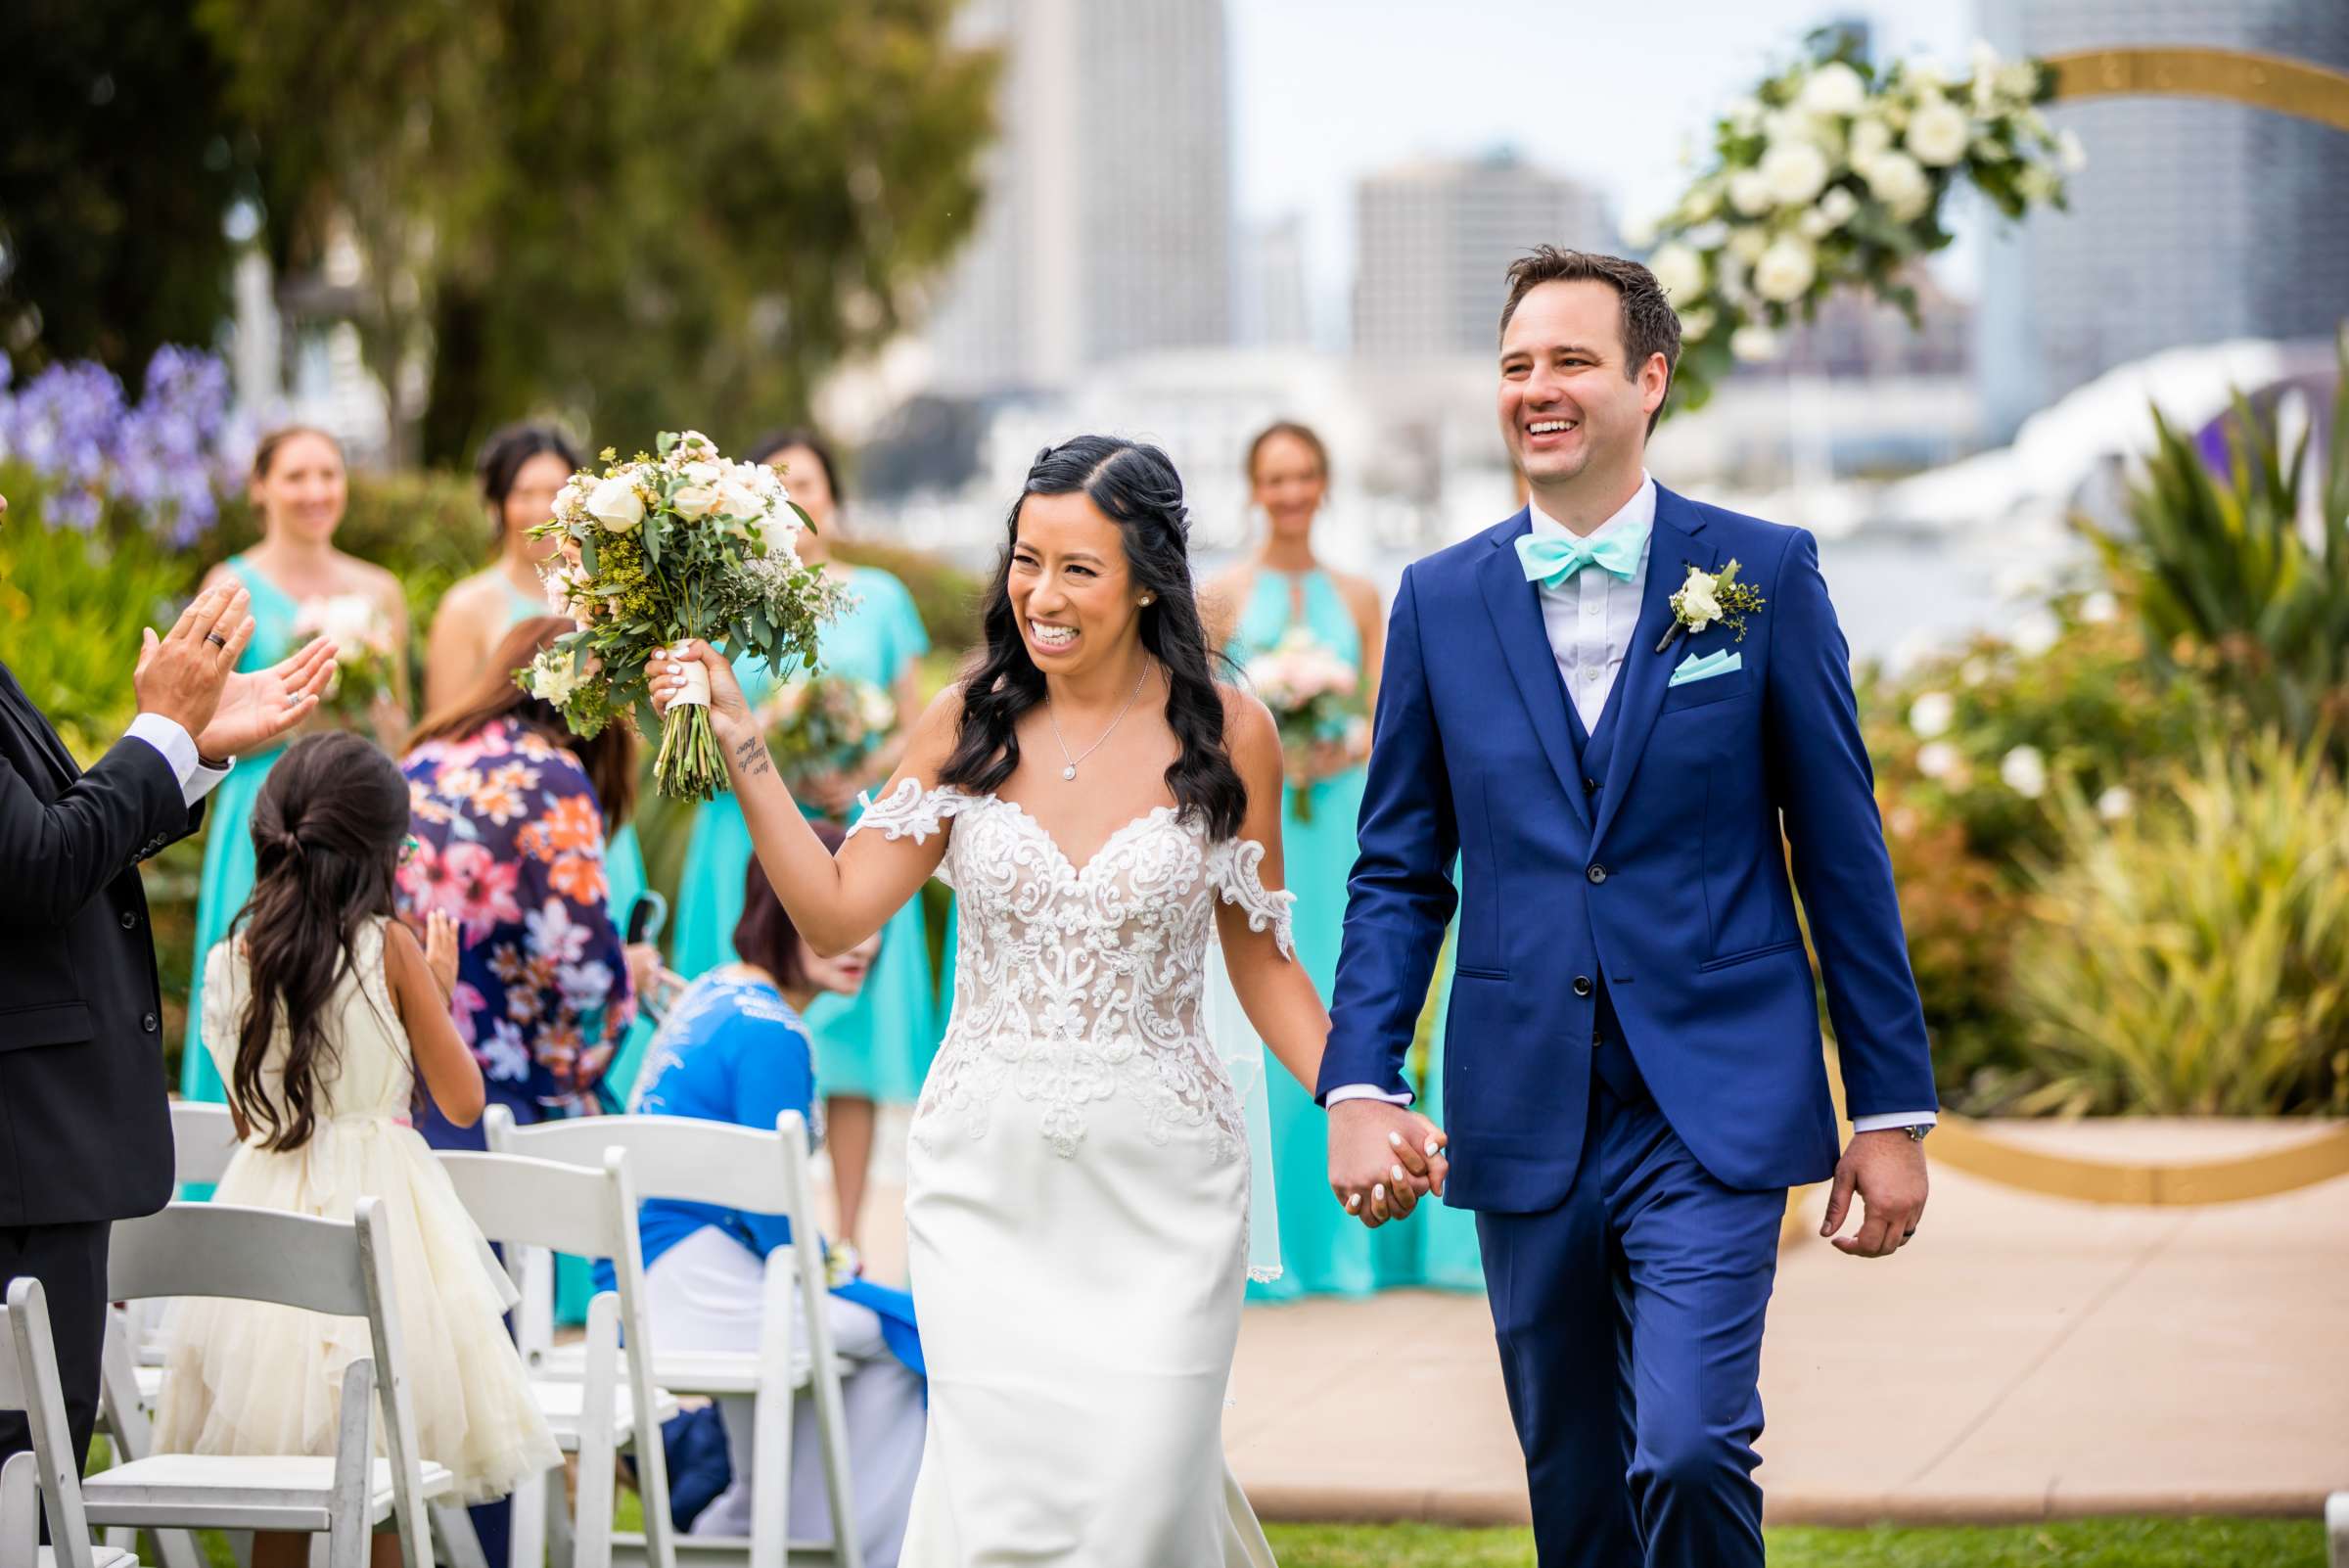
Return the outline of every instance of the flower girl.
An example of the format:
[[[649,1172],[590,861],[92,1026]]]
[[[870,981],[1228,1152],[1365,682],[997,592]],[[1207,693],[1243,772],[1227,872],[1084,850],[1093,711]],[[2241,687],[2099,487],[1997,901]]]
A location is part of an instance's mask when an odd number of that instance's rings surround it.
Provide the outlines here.
[[[362,1195],[384,1203],[392,1293],[403,1330],[421,1455],[449,1467],[468,1502],[507,1495],[522,1478],[561,1462],[501,1319],[512,1290],[408,1116],[418,1075],[450,1120],[470,1126],[484,1107],[483,1076],[449,1015],[456,957],[454,925],[437,914],[423,945],[393,915],[393,876],[409,827],[409,791],[397,767],[369,742],[345,732],[300,740],[270,772],[252,819],[258,875],[236,928],[207,954],[201,1035],[224,1080],[242,1142],[218,1187],[214,1201],[347,1220]],[[232,1300],[190,1300],[174,1307],[157,1438],[161,1451],[222,1454],[318,1454],[332,1452],[345,1368],[371,1351],[365,1321]],[[256,1539],[253,1568],[288,1568],[304,1560],[299,1536]],[[398,1562],[394,1538],[377,1539],[378,1566]]]

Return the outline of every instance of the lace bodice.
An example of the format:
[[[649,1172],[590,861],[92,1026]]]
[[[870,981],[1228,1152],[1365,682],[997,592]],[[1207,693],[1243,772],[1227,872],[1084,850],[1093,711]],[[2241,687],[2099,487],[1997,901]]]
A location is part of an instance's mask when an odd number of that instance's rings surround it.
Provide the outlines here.
[[[1163,806],[1120,827],[1082,866],[1073,864],[1037,820],[1015,802],[904,780],[884,800],[869,807],[853,829],[923,841],[954,824],[938,875],[957,890],[960,917],[952,1018],[915,1113],[915,1136],[957,1130],[983,1136],[991,1105],[1007,1088],[1040,1107],[1042,1133],[1060,1155],[1075,1156],[1087,1134],[1088,1107],[1116,1096],[1133,1097],[1151,1140],[1163,1143],[1179,1130],[1206,1130],[1221,1158],[1236,1158],[1245,1141],[1234,1088],[1202,1025],[1202,1003],[1217,899],[1239,906],[1254,931],[1271,930],[1282,954],[1293,958],[1290,892],[1266,890],[1259,874],[1265,847],[1247,840],[1208,841],[1204,825]]]

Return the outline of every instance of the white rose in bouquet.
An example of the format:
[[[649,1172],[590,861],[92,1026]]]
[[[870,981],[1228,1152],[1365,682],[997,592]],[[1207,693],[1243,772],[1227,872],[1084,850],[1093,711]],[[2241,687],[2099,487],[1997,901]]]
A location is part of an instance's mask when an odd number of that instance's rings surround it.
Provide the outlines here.
[[[1706,273],[1702,256],[1689,246],[1670,242],[1658,249],[1650,259],[1649,267],[1666,296],[1675,301],[1695,299],[1704,293]]]
[[[1699,341],[1707,337],[1717,323],[1717,313],[1707,306],[1679,313],[1682,336],[1685,341]]]
[[[578,662],[575,654],[551,647],[539,652],[527,671],[527,685],[532,695],[559,708],[565,705],[587,678],[577,667]]]
[[[1756,289],[1766,300],[1786,303],[1802,299],[1816,277],[1816,257],[1812,247],[1796,236],[1785,236],[1771,244],[1755,264],[1754,281]]]
[[[1770,209],[1773,200],[1771,183],[1756,169],[1744,169],[1731,176],[1728,183],[1728,197],[1730,205],[1737,212],[1746,216],[1760,216]]]
[[[1826,191],[1819,202],[1819,211],[1831,228],[1839,228],[1853,217],[1858,209],[1858,201],[1847,188],[1837,186]]]
[[[1830,61],[1817,69],[1803,86],[1797,101],[1803,109],[1815,115],[1850,115],[1858,113],[1866,100],[1866,87],[1859,73],[1844,62]]]
[[[1869,115],[1855,121],[1850,142],[1850,158],[1855,166],[1892,150],[1894,137],[1891,127],[1881,118]]]
[[[1804,206],[1816,199],[1832,173],[1826,155],[1815,143],[1805,140],[1782,140],[1770,147],[1757,166],[1773,201],[1778,206]]]
[[[1730,256],[1747,267],[1757,264],[1770,246],[1770,236],[1766,229],[1750,226],[1739,229],[1729,236],[1727,247]]]
[[[716,487],[717,510],[731,519],[747,522],[763,521],[767,511],[766,499],[751,486],[735,479],[729,479]]]
[[[625,476],[615,476],[597,483],[584,499],[584,509],[605,530],[616,533],[626,533],[635,530],[643,521],[646,508],[633,480]]]
[[[689,520],[700,520],[719,507],[719,491],[715,485],[707,484],[688,484],[678,487],[671,495],[670,505],[678,515]]]
[[[1919,103],[1907,127],[1906,142],[1909,151],[1918,163],[1930,167],[1949,167],[1964,158],[1971,140],[1971,121],[1966,113],[1946,99],[1936,98]]]

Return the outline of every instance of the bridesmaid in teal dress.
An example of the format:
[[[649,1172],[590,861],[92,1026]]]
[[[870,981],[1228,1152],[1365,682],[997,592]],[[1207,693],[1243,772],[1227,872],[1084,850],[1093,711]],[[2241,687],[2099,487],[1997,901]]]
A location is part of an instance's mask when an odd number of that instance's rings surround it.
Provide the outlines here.
[[[344,456],[334,438],[313,428],[292,426],[266,435],[256,448],[250,489],[263,529],[257,545],[213,567],[203,586],[233,579],[249,591],[255,629],[238,664],[240,671],[261,670],[283,659],[307,639],[296,629],[303,602],[355,595],[370,600],[395,650],[408,646],[405,594],[393,574],[333,548],[333,535],[344,515],[347,493]],[[249,822],[261,786],[284,746],[242,758],[209,799],[205,827],[205,854],[196,915],[197,937],[181,1067],[181,1091],[186,1098],[218,1102],[225,1098],[223,1085],[198,1037],[206,955],[227,934],[252,890],[255,866]],[[397,756],[409,725],[405,658],[392,660],[392,688],[363,720],[386,750]]]
[[[923,910],[916,897],[888,923],[874,966],[855,997],[819,996],[806,1014],[827,1094],[827,1141],[834,1169],[841,1236],[854,1243],[869,1168],[877,1102],[904,1103],[915,1099],[943,1033]],[[782,467],[790,492],[817,526],[799,542],[802,558],[823,567],[854,596],[855,604],[825,629],[821,642],[822,671],[866,680],[891,692],[898,713],[897,732],[854,777],[806,781],[793,787],[805,812],[848,824],[857,815],[856,794],[887,781],[922,709],[917,663],[929,650],[928,636],[906,589],[891,573],[830,560],[837,509],[835,467],[819,438],[797,430],[769,437],[753,447],[753,458]],[[679,890],[672,966],[688,981],[739,958],[731,945],[753,846],[739,806],[729,793],[706,804],[697,812]],[[735,667],[747,699],[756,709],[777,689],[769,670],[745,661]]]
[[[1373,583],[1322,567],[1312,548],[1312,530],[1327,489],[1328,466],[1322,441],[1305,426],[1280,422],[1261,433],[1250,447],[1247,470],[1254,504],[1267,519],[1267,531],[1255,553],[1210,585],[1211,628],[1241,667],[1271,649],[1300,623],[1359,669],[1365,712],[1374,699],[1384,636],[1382,609]],[[1276,1281],[1251,1283],[1251,1300],[1279,1301],[1313,1295],[1357,1296],[1416,1280],[1416,1240],[1403,1224],[1372,1231],[1342,1211],[1328,1191],[1326,1119],[1308,1091],[1283,1073],[1267,1073],[1283,1270]],[[1331,743],[1308,759],[1290,787],[1282,827],[1286,883],[1298,895],[1294,914],[1297,956],[1324,997],[1330,992],[1339,955],[1348,881],[1357,853],[1357,822],[1363,794],[1365,746]],[[1299,811],[1299,788],[1306,792],[1310,810]]]

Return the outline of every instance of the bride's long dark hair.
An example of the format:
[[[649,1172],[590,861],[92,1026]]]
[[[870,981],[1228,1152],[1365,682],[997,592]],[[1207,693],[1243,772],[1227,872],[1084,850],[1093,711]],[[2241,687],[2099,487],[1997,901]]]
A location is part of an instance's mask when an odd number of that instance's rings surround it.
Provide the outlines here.
[[[1016,721],[1045,698],[1045,677],[1027,652],[1007,587],[1022,505],[1028,496],[1083,493],[1119,529],[1133,582],[1153,599],[1138,611],[1140,641],[1166,671],[1169,687],[1165,712],[1181,751],[1164,777],[1182,813],[1204,823],[1213,839],[1236,837],[1246,816],[1247,791],[1225,745],[1225,713],[1187,558],[1187,519],[1179,477],[1167,455],[1157,447],[1104,436],[1083,436],[1039,452],[1007,518],[1006,548],[984,600],[982,653],[965,682],[956,747],[941,770],[941,782],[983,794],[1002,786],[1021,760]]]

